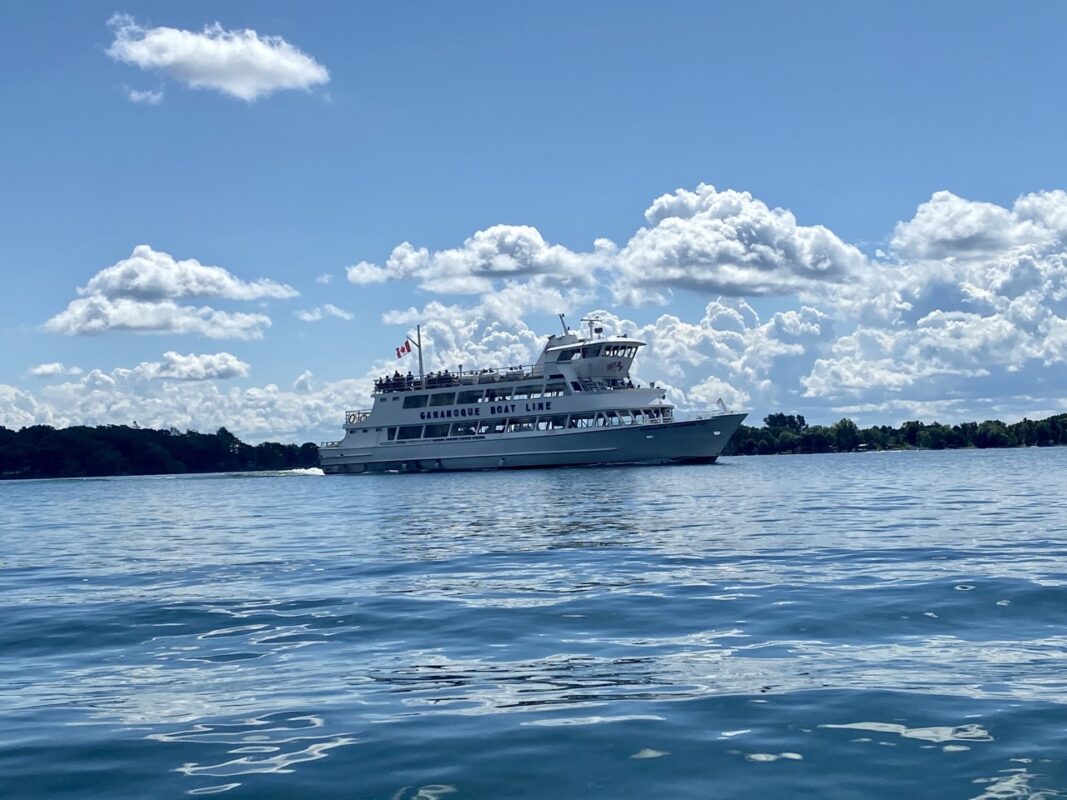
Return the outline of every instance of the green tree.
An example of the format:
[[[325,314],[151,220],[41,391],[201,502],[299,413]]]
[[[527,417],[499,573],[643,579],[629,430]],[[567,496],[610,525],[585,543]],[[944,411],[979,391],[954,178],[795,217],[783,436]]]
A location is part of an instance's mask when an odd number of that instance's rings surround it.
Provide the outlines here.
[[[844,417],[831,427],[831,435],[836,449],[840,452],[847,452],[856,448],[860,440],[858,428],[852,420]]]
[[[974,443],[977,448],[988,448],[1011,447],[1016,446],[1018,442],[1002,421],[996,420],[988,420],[979,424]]]

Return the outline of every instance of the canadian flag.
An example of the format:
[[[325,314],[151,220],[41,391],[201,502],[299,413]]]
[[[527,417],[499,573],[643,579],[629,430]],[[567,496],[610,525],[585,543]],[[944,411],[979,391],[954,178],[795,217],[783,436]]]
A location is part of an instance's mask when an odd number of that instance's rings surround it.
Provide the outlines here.
[[[411,351],[412,348],[410,340],[406,340],[401,346],[396,348],[396,357],[399,359]]]

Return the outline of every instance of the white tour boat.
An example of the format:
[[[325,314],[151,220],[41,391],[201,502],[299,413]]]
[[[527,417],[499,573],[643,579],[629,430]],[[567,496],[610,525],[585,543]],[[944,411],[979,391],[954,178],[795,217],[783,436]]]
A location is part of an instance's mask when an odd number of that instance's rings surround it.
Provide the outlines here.
[[[395,376],[376,381],[372,409],[346,412],[344,439],[320,445],[320,465],[326,474],[396,471],[403,472],[489,469],[604,464],[713,463],[747,414],[724,411],[693,419],[677,420],[662,388],[638,385],[629,377],[632,362],[643,342],[627,337],[602,337],[594,319],[589,321],[589,338],[580,337],[564,326],[564,334],[550,336],[536,364],[532,366],[423,374],[421,342],[409,339],[397,351],[398,357],[418,347],[420,376]]]

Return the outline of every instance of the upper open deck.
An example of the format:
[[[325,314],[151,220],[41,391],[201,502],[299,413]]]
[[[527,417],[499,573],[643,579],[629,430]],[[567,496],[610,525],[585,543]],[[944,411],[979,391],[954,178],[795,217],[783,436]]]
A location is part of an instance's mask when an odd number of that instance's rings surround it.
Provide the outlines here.
[[[590,340],[569,333],[561,336],[549,336],[536,364],[474,370],[440,371],[428,374],[422,379],[408,372],[405,376],[398,373],[378,379],[374,386],[374,394],[512,382],[551,379],[593,381],[608,389],[633,383],[628,381],[631,364],[643,342],[625,337],[612,337]]]

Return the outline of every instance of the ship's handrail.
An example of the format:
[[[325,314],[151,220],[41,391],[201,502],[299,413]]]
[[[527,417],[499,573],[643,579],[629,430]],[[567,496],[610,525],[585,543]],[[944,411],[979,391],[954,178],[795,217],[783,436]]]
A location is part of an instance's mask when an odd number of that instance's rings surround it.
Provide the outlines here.
[[[468,370],[452,372],[448,370],[427,374],[422,382],[415,376],[386,377],[377,379],[374,384],[374,393],[410,391],[458,386],[469,386],[493,383],[503,381],[510,381],[545,378],[543,372],[535,369],[537,365],[517,365],[509,367]]]
[[[690,411],[681,412],[679,416],[682,421],[691,421],[713,419],[724,416],[728,416],[738,412],[733,411],[718,409],[712,410]]]

